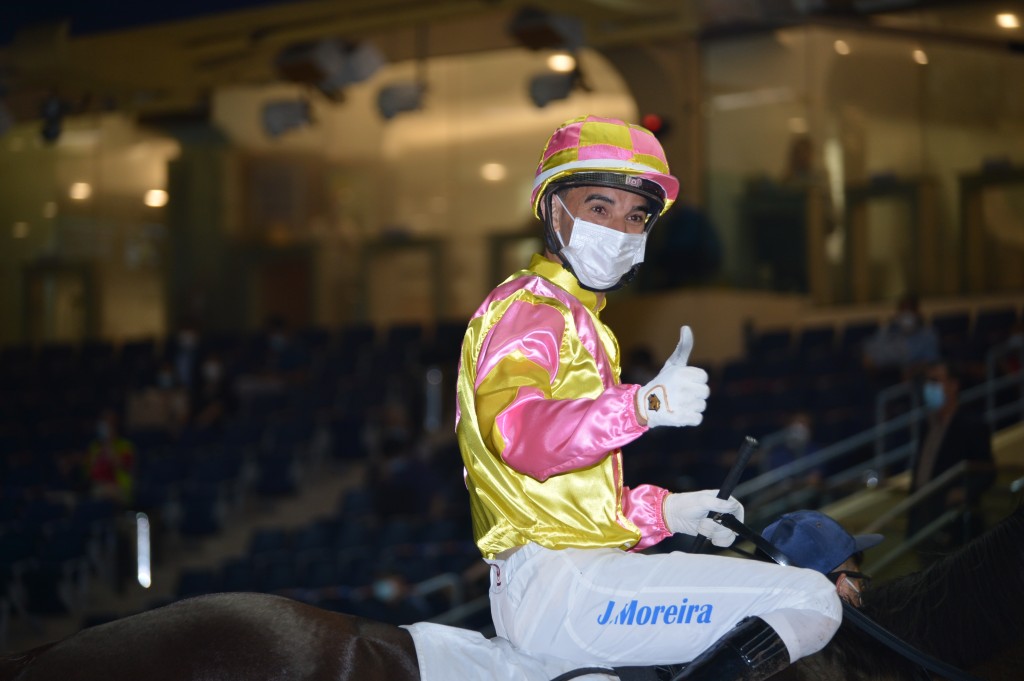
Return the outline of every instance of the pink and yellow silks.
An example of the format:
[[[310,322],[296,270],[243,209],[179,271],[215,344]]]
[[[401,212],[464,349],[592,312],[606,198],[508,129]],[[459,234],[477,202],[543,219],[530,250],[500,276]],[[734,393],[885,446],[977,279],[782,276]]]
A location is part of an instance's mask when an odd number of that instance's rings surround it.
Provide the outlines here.
[[[618,343],[610,330],[600,321],[597,295],[580,287],[574,276],[560,265],[535,254],[529,268],[515,274],[493,291],[472,317],[463,345],[458,384],[457,434],[464,461],[476,542],[485,559],[530,542],[552,549],[605,547],[638,550],[655,544],[670,535],[662,514],[662,501],[669,491],[653,485],[623,486],[621,447],[641,436],[648,429],[638,423],[634,403],[637,386],[619,384],[620,364]]]

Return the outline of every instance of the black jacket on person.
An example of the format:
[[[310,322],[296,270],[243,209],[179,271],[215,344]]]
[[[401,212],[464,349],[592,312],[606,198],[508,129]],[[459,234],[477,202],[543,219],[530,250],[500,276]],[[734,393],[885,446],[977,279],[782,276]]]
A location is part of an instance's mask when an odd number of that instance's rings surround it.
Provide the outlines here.
[[[930,478],[926,480],[917,480],[917,466],[931,426],[927,423],[918,449],[911,463],[913,473],[911,494],[964,459],[984,465],[983,470],[967,472],[964,477],[956,478],[911,509],[908,520],[908,536],[912,535],[947,510],[946,498],[949,491],[957,487],[965,487],[967,507],[974,507],[981,496],[994,482],[996,476],[991,441],[991,431],[985,422],[972,412],[961,408],[954,412],[937,451]]]

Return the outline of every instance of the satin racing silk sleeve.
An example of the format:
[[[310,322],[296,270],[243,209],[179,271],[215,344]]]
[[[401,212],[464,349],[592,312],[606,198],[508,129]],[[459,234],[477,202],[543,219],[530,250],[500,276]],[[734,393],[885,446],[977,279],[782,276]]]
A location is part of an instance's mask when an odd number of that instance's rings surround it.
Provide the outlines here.
[[[669,535],[662,516],[662,501],[667,491],[648,484],[629,489],[622,485],[622,447],[648,430],[637,422],[634,400],[638,386],[619,384],[618,345],[610,331],[578,299],[539,277],[525,277],[521,283],[501,289],[470,324],[460,370],[458,431],[474,517],[474,533],[485,556],[530,540],[552,547],[577,546],[613,546],[636,549],[647,548]]]

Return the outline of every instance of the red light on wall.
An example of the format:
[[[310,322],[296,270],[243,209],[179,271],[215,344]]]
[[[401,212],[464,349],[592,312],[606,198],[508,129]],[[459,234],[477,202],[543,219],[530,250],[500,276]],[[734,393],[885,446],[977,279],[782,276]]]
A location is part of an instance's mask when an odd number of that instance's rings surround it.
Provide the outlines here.
[[[648,113],[641,116],[641,125],[651,131],[657,137],[661,137],[668,132],[668,121],[658,114]]]

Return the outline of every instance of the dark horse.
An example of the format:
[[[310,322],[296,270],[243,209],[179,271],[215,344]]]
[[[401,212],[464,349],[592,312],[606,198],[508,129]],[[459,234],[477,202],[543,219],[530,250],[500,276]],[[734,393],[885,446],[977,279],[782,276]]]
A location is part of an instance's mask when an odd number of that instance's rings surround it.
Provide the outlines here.
[[[155,681],[344,681],[419,681],[420,675],[413,639],[405,629],[325,610],[273,595],[231,593],[194,598],[81,631],[65,639],[0,659],[0,681],[133,681],[140,678]],[[1024,660],[1024,510],[1022,506],[979,539],[919,572],[875,586],[865,593],[865,612],[903,640],[948,663],[971,671],[985,679],[1021,679]],[[807,681],[848,679],[874,681],[918,678],[912,665],[845,622],[825,650],[803,659],[776,678]],[[458,657],[458,646],[444,653]],[[538,678],[524,673],[522,679]]]

